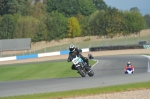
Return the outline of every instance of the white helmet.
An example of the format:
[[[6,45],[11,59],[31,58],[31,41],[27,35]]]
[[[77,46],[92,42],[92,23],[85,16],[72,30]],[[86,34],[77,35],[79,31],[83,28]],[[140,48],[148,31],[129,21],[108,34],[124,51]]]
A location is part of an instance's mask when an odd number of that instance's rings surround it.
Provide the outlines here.
[[[127,66],[130,66],[131,64],[131,62],[127,62]]]
[[[75,47],[72,43],[69,47],[70,52],[74,52],[75,51]]]

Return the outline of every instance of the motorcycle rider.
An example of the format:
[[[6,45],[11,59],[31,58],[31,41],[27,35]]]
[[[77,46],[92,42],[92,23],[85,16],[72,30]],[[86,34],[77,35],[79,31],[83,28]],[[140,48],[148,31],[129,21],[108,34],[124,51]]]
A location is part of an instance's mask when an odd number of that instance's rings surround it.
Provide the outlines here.
[[[132,62],[127,62],[127,66],[126,64],[124,71],[125,73],[127,69],[130,68],[131,68],[134,73],[134,66],[130,63]]]
[[[74,46],[76,45],[71,44],[69,47],[70,52],[69,53],[68,62],[73,61],[71,60],[72,56],[76,56],[76,55],[82,59],[83,61],[87,63],[87,69],[90,70],[88,69],[92,67],[89,65],[89,62],[87,58],[82,56],[82,54],[81,56],[82,50],[76,47]],[[73,64],[71,68],[73,69],[71,70],[77,70],[74,64]]]

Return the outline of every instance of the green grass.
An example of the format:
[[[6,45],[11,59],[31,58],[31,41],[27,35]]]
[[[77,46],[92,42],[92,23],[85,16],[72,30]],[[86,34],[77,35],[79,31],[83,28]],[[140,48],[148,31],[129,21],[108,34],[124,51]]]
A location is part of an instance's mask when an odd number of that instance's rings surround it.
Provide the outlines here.
[[[16,96],[4,97],[0,97],[0,99],[61,99],[69,97],[74,97],[81,96],[94,95],[99,94],[110,93],[119,92],[128,91],[135,90],[146,89],[150,89],[150,81],[146,82],[144,82],[134,83],[126,84],[111,86],[104,87],[92,88],[77,90],[64,91],[60,92],[45,93],[39,94],[26,95]]]
[[[72,63],[70,62],[68,63],[67,61],[63,61],[61,62],[49,62],[41,63],[19,64],[18,66],[18,64],[11,66],[2,66],[1,64],[0,69],[0,81],[6,81],[23,80],[28,80],[39,79],[54,78],[58,78],[71,77],[80,76],[77,72],[76,70],[71,70],[71,67]],[[96,62],[91,60],[90,59],[90,64],[92,65]]]

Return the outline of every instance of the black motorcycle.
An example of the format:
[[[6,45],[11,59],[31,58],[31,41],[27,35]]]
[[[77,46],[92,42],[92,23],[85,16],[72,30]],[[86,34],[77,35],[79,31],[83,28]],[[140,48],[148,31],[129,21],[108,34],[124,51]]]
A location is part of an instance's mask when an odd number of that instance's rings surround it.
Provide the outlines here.
[[[91,78],[94,74],[94,71],[90,68],[88,67],[86,62],[84,62],[80,57],[74,56],[76,57],[72,57],[72,62],[75,66],[79,74],[83,77],[87,76],[85,75],[88,74]]]

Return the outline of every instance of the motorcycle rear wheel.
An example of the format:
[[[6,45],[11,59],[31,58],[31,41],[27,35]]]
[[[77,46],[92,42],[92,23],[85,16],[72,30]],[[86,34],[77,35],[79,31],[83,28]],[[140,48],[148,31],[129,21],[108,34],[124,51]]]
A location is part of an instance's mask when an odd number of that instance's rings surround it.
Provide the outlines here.
[[[82,68],[80,67],[77,68],[79,74],[83,77],[87,76],[86,75],[86,74]]]

